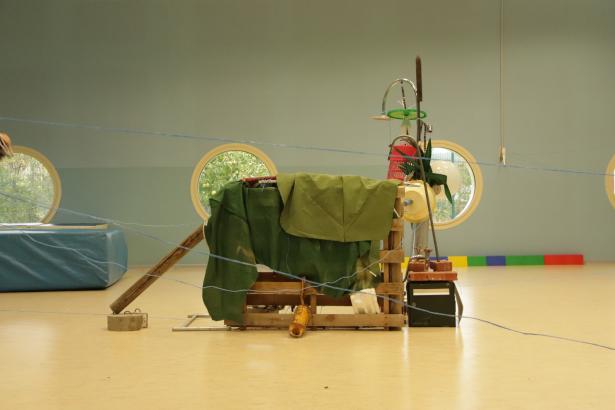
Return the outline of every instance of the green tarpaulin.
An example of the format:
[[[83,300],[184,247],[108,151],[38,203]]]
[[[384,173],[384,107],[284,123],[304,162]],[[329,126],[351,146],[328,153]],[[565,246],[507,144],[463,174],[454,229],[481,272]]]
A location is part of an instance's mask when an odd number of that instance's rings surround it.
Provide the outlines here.
[[[296,174],[278,174],[277,182],[285,206],[279,220],[285,231],[296,236],[347,242],[365,240],[379,240],[385,238],[390,230],[392,222],[392,213],[398,182],[389,180],[383,181],[356,176],[336,176],[316,174],[296,173]]]
[[[338,281],[333,285],[343,289],[355,287],[357,277],[343,278],[374,260],[373,250],[378,250],[369,240],[346,242],[299,237],[285,232],[280,223],[280,217],[285,207],[279,190],[275,187],[257,188],[248,188],[241,182],[233,182],[228,184],[210,200],[212,212],[205,231],[210,252],[220,257],[210,256],[204,281],[203,300],[213,320],[227,319],[241,323],[246,291],[254,284],[258,274],[254,264],[263,264],[275,270],[289,273],[322,283]],[[388,227],[381,239],[385,237],[390,227],[395,194],[386,195],[386,190],[367,190],[360,187],[355,190],[356,199],[365,201],[366,195],[379,195],[382,207],[388,209]],[[321,290],[334,297],[340,297],[345,291],[326,287]],[[313,220],[313,225],[319,228],[323,221]],[[372,233],[367,235],[375,240],[378,233]],[[316,188],[327,190],[326,184]],[[291,199],[298,205],[297,196]],[[352,195],[347,188],[345,195]],[[293,196],[298,192],[296,185]],[[373,243],[379,246],[379,240]],[[220,288],[233,291],[221,291]],[[376,283],[379,278],[373,278]]]

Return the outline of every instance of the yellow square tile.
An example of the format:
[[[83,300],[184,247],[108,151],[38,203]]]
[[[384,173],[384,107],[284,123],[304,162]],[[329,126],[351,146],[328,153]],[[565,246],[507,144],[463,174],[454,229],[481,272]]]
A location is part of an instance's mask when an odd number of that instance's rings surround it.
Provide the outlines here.
[[[453,268],[454,269],[457,267],[467,267],[468,263],[467,256],[450,256],[449,255],[448,260],[452,262]]]

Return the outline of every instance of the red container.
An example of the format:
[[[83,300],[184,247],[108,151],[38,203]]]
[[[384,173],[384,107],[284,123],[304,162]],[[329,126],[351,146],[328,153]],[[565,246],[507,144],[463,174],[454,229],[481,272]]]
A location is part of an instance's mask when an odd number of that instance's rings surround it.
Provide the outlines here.
[[[405,175],[398,166],[405,162],[405,159],[399,151],[408,156],[414,157],[416,153],[416,148],[410,145],[395,145],[391,146],[391,150],[389,154],[389,166],[387,176],[388,179],[393,179],[404,180]]]

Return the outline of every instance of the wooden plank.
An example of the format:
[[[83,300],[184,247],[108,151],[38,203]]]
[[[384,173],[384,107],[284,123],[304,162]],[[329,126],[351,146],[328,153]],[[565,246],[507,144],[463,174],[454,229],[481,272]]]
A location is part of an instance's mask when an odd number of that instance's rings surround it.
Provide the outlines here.
[[[290,278],[290,277],[273,272],[259,272],[258,275],[258,281],[276,282],[277,281],[288,282],[301,282],[301,280],[297,279]]]
[[[403,283],[399,282],[400,283],[380,283],[376,288],[376,293],[380,295],[402,295],[404,292],[404,287]]]
[[[394,218],[393,221],[391,228],[391,231],[403,231],[404,227],[404,220],[400,218]]]
[[[388,284],[390,281],[390,264],[384,264],[383,269],[383,281],[380,285],[384,284]],[[389,312],[389,300],[381,298],[382,304],[382,310],[384,314],[388,314]]]
[[[314,314],[310,326],[311,327],[401,327],[404,325],[404,315],[398,314]],[[232,326],[259,327],[269,327],[286,328],[292,322],[293,314],[261,313],[246,313],[244,316],[244,323],[241,325],[231,321],[225,321],[225,325]]]
[[[405,255],[403,249],[397,249],[393,250],[384,250],[380,251],[379,257],[382,263],[397,263],[401,264],[404,260]]]
[[[317,312],[317,295],[313,294],[309,296],[310,304],[310,311],[312,315],[316,314]]]
[[[260,292],[265,292],[269,291],[274,292],[281,292],[277,294],[298,295],[301,293],[302,286],[302,282],[255,282],[251,289]],[[403,285],[401,281],[393,283],[387,283],[386,281],[376,285],[376,293],[381,294],[403,294]],[[323,297],[323,293],[318,293],[316,289],[312,288],[306,288],[304,294],[309,295],[316,294]],[[385,270],[387,269],[387,265],[385,265]],[[249,292],[248,294],[252,295],[254,294]]]
[[[153,267],[143,276],[139,279],[110,305],[111,310],[116,314],[121,312],[160,277],[165,273],[199,243],[204,239],[204,227],[201,225],[178,246]]]
[[[400,264],[389,264],[390,268],[391,282],[389,285],[393,286],[398,285],[399,292],[390,295],[391,301],[389,301],[390,307],[390,313],[399,314],[403,313],[403,294],[404,292],[402,280],[403,279],[402,272]]]
[[[296,282],[287,282],[277,281],[273,282],[265,281],[256,281],[250,289],[259,292],[269,292],[281,294],[301,294],[303,287],[303,283],[298,281]]]
[[[393,249],[400,249],[403,236],[403,231],[395,232],[397,231],[391,231],[389,237],[389,244],[392,250]]]
[[[405,196],[405,188],[403,185],[399,185],[401,186],[398,186],[398,190],[394,206],[396,211],[400,218],[403,216],[404,210],[403,200]]]
[[[409,272],[408,277],[409,281],[455,281],[458,277],[457,272]]]
[[[394,264],[389,264],[390,268],[390,282],[395,283],[400,283],[403,281],[403,277],[402,273],[401,264],[396,263]]]
[[[298,294],[294,295],[282,294],[248,294],[247,296],[246,303],[251,306],[256,305],[271,305],[292,306],[300,305],[300,299]],[[344,296],[340,298],[334,298],[324,295],[317,295],[317,306],[351,306],[351,302],[349,296]]]

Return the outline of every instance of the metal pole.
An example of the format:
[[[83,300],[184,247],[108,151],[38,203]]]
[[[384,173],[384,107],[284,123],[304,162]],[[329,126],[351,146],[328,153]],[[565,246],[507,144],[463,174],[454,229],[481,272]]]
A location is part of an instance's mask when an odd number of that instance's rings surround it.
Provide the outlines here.
[[[422,127],[422,121],[420,117],[420,103],[422,100],[422,79],[421,60],[418,55],[416,58],[416,79],[417,83],[416,94],[417,124],[417,134],[420,143],[420,138]],[[425,196],[428,209],[430,223],[436,256],[436,260],[439,261],[439,250],[434,227],[432,210],[427,185],[426,177],[422,159],[419,159],[419,167],[424,185]],[[425,154],[424,152],[421,157]]]

